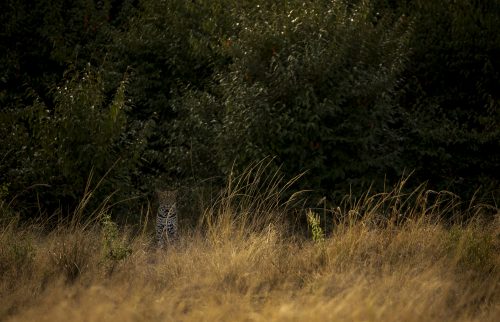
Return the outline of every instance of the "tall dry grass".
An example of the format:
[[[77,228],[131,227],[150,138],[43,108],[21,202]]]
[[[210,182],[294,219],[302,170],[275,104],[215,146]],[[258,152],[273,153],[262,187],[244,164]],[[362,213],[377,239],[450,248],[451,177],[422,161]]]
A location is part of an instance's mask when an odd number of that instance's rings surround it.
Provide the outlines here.
[[[322,239],[299,235],[284,219],[296,196],[284,202],[280,197],[287,185],[280,176],[265,176],[261,163],[243,176],[233,179],[219,199],[202,214],[199,228],[182,231],[180,244],[163,252],[153,248],[151,229],[135,230],[119,227],[103,211],[92,223],[63,225],[47,234],[39,225],[21,225],[14,221],[4,224],[0,233],[0,320],[17,321],[150,321],[433,321],[496,321],[500,315],[500,218],[498,212],[489,219],[482,219],[480,208],[469,208],[474,213],[467,222],[451,224],[440,217],[457,207],[442,196],[430,198],[431,193],[423,189],[405,195],[400,185],[383,194],[368,194],[359,200],[347,199],[337,208],[327,209],[315,218],[333,217],[331,231],[327,236],[317,226],[314,234],[323,234]]]

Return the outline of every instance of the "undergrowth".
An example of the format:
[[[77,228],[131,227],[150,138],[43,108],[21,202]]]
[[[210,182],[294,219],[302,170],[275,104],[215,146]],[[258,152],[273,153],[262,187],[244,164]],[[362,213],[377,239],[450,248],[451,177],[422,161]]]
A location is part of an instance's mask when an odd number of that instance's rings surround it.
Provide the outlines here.
[[[389,192],[367,195],[357,200],[347,198],[341,206],[328,208],[321,217],[312,210],[296,210],[298,194],[284,201],[280,197],[288,185],[277,174],[267,177],[261,163],[241,177],[232,178],[225,191],[202,215],[198,228],[182,229],[179,244],[164,251],[154,249],[152,227],[120,227],[112,220],[106,207],[86,224],[63,224],[49,232],[40,224],[22,224],[15,220],[3,224],[0,231],[0,320],[135,320],[232,321],[239,320],[262,321],[321,321],[325,320],[374,321],[496,321],[500,313],[500,216],[491,207],[483,211],[488,217],[477,207],[469,208],[475,214],[466,220],[445,221],[442,216],[455,206],[443,203],[444,198],[429,198],[430,192],[421,189],[405,195],[400,184]],[[283,214],[293,211],[308,219],[291,224]],[[308,222],[310,230],[306,235],[293,227],[301,222]],[[325,218],[328,223],[328,234],[323,230]]]

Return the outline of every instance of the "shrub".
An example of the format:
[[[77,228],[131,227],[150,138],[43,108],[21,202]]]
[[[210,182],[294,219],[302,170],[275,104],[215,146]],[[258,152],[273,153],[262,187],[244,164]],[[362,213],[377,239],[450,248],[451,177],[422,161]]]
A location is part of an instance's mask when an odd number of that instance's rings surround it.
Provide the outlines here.
[[[401,89],[400,103],[406,114],[404,120],[403,161],[407,168],[415,170],[414,177],[419,182],[428,180],[433,189],[446,189],[468,198],[474,194],[478,188],[482,187],[484,192],[495,191],[498,198],[500,178],[495,170],[500,159],[500,122],[499,107],[500,97],[496,89],[500,86],[500,74],[497,57],[500,51],[499,21],[500,7],[498,1],[475,1],[471,0],[443,1],[424,0],[424,1],[401,1],[396,7],[415,18],[414,31],[410,38],[411,51],[404,74],[405,80]]]
[[[396,107],[392,94],[405,60],[408,35],[407,21],[401,20],[394,24],[382,21],[376,24],[372,20],[371,6],[366,2],[353,5],[341,1],[332,3],[317,2],[304,4],[291,1],[282,5],[271,6],[241,15],[234,13],[236,22],[242,26],[231,38],[231,44],[226,51],[233,61],[228,69],[218,75],[224,111],[221,147],[224,162],[235,160],[240,164],[268,155],[278,156],[277,161],[284,164],[285,173],[298,173],[309,169],[304,180],[308,187],[320,188],[327,191],[347,192],[350,185],[358,186],[397,169],[397,136],[389,130]]]
[[[119,191],[115,198],[126,196],[130,198],[140,154],[145,145],[147,133],[142,122],[128,122],[126,112],[130,107],[126,98],[126,77],[117,89],[115,95],[110,100],[104,95],[100,75],[90,69],[82,73],[76,72],[69,75],[63,84],[54,89],[55,105],[52,109],[37,98],[33,105],[25,108],[0,113],[0,122],[9,142],[8,146],[4,147],[4,161],[1,166],[2,180],[10,187],[9,191],[13,196],[21,195],[25,206],[37,207],[41,211],[47,210],[52,211],[60,207],[75,207],[88,186],[87,178],[92,174],[102,181],[98,191],[110,194]],[[103,200],[97,192],[91,202],[97,206]]]
[[[128,257],[132,250],[123,243],[123,241],[119,240],[117,224],[111,220],[111,216],[108,214],[104,214],[103,218],[101,219],[103,239],[104,245],[103,245],[105,253],[106,258],[110,259],[115,262],[122,260]]]
[[[164,170],[168,177],[187,178],[195,174],[200,177],[227,175],[231,169],[242,170],[250,163],[268,156],[277,156],[276,164],[283,164],[284,173],[295,174],[309,169],[303,185],[343,194],[352,185],[361,186],[388,173],[402,172],[398,159],[398,134],[390,130],[396,108],[393,94],[405,61],[409,34],[408,21],[402,18],[394,23],[389,19],[373,20],[373,8],[368,1],[355,4],[344,2],[306,2],[288,1],[272,4],[261,1],[244,1],[237,4],[225,1],[192,3],[172,1],[167,3],[145,2],[143,14],[138,17],[130,32],[120,38],[134,42],[122,47],[127,53],[149,57],[134,69],[139,80],[150,75],[143,68],[157,66],[154,77],[141,83],[154,91],[147,101],[161,105],[157,109],[158,137],[153,138],[146,158]]]

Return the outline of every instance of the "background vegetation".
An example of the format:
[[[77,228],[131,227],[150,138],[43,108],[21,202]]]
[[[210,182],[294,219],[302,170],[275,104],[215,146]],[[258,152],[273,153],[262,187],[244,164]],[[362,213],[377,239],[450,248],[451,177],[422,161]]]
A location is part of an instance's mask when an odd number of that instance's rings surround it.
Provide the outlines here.
[[[358,196],[371,185],[379,190],[413,171],[408,189],[426,181],[432,190],[446,189],[468,199],[481,187],[479,196],[493,201],[499,194],[500,118],[499,105],[500,5],[497,0],[417,1],[267,1],[249,0],[237,1],[131,0],[23,1],[5,0],[0,5],[0,192],[12,211],[28,217],[38,213],[72,215],[88,185],[101,180],[92,202],[94,209],[107,197],[134,219],[154,188],[177,185],[187,190],[220,187],[231,171],[238,172],[252,162],[269,156],[288,178],[307,171],[293,189],[310,189],[337,205],[348,191]]]
[[[500,2],[496,0],[361,0],[271,1],[249,0],[37,0],[4,0],[0,2],[0,320],[222,320],[496,321],[500,315],[500,222],[497,201],[500,196]],[[152,191],[165,188],[180,188],[180,243],[162,252],[154,248],[152,221]]]

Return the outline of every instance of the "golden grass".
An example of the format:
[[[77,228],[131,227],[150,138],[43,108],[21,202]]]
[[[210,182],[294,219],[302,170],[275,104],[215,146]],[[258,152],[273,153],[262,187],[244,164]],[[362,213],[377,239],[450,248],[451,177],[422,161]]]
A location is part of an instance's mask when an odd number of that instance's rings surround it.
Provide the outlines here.
[[[466,224],[445,225],[429,213],[436,210],[434,203],[424,206],[415,198],[412,217],[395,224],[390,214],[405,209],[409,214],[408,201],[399,193],[380,194],[378,201],[345,203],[343,208],[333,209],[327,214],[338,215],[332,234],[318,241],[292,232],[279,215],[288,207],[269,197],[266,208],[262,198],[251,203],[258,190],[248,194],[232,187],[212,207],[208,208],[199,227],[183,233],[179,244],[164,251],[154,249],[150,233],[133,233],[125,228],[112,236],[101,224],[67,225],[49,233],[44,233],[35,226],[21,226],[13,222],[3,227],[0,233],[0,320],[15,321],[340,321],[496,321],[500,315],[500,218],[497,212],[492,220],[482,221],[477,216]],[[389,207],[395,195],[400,199],[398,209]],[[261,214],[266,220],[251,220],[253,213]],[[373,218],[386,217],[384,222]]]

